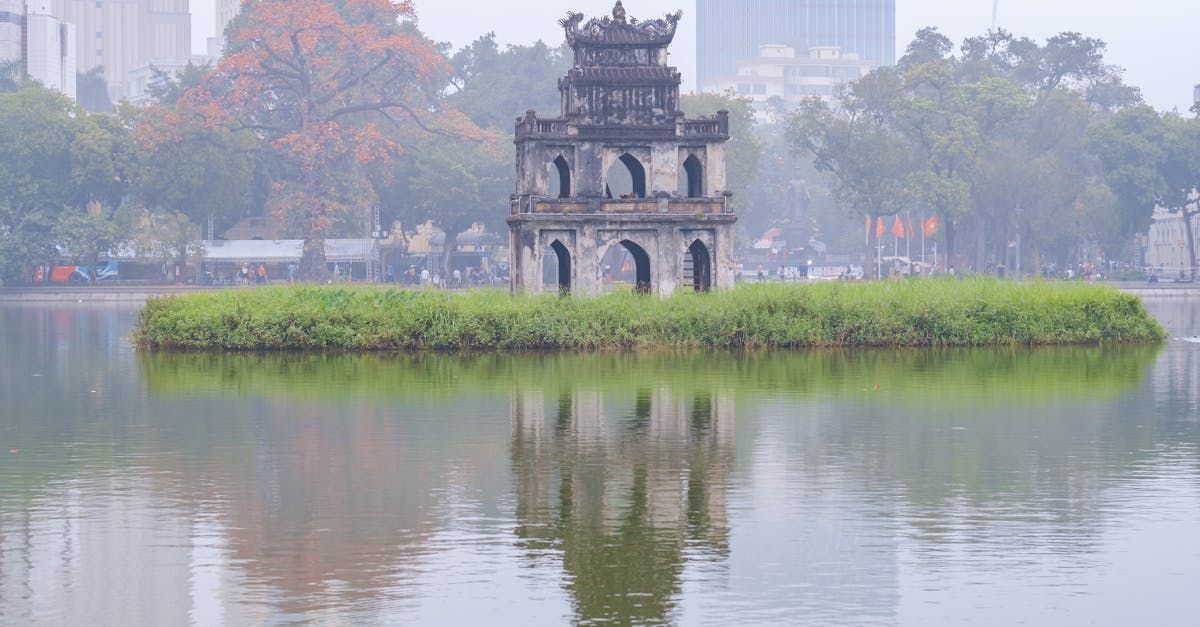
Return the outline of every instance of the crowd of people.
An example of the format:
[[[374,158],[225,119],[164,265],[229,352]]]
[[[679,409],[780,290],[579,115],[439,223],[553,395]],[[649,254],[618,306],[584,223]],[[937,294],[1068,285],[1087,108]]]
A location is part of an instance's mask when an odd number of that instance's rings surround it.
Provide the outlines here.
[[[389,283],[398,283],[402,285],[414,287],[425,287],[441,289],[460,289],[470,287],[480,287],[493,286],[505,279],[485,269],[469,267],[464,270],[454,269],[447,275],[443,275],[436,267],[432,272],[427,268],[417,269],[416,265],[410,265],[404,272],[397,276],[393,265],[389,264],[386,271],[385,280]]]

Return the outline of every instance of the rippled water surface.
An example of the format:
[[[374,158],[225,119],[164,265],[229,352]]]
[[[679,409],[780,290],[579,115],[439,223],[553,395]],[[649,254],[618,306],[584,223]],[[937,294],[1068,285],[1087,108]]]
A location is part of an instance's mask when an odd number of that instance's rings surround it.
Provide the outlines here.
[[[139,354],[127,340],[137,309],[117,306],[1,306],[0,311],[0,623],[140,624],[321,622],[435,624],[677,623],[682,624],[1196,624],[1200,601],[1200,345],[1177,342],[1151,348],[638,355],[419,357],[280,355]],[[1175,336],[1200,334],[1200,307],[1180,300],[1147,303]]]

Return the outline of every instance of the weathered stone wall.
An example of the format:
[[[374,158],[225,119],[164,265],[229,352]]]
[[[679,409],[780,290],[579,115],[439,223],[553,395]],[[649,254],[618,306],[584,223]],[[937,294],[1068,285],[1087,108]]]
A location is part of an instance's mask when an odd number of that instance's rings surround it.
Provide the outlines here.
[[[541,214],[520,214],[509,218],[513,264],[511,270],[513,291],[538,294],[543,291],[543,264],[547,255],[554,255],[550,247],[556,240],[564,245],[571,257],[571,292],[580,295],[598,295],[603,288],[602,261],[609,249],[627,240],[645,250],[650,260],[651,292],[660,296],[669,296],[678,290],[692,288],[681,284],[684,276],[684,260],[692,244],[699,239],[706,247],[712,268],[712,289],[725,289],[733,286],[736,274],[733,252],[734,243],[733,226],[736,218],[730,214],[699,216],[672,214],[660,216],[605,214],[547,215]]]

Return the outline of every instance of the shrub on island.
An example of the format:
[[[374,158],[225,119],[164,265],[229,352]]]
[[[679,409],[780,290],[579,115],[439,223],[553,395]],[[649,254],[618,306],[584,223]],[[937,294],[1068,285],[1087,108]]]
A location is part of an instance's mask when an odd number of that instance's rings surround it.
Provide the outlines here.
[[[457,293],[364,286],[293,286],[229,290],[154,298],[143,307],[134,334],[135,343],[144,348],[247,350],[450,351],[505,350],[588,350],[662,348],[774,348],[1056,345],[1157,342],[1165,338],[1165,332],[1136,298],[1109,287],[1039,282],[1019,283],[979,279],[892,282],[746,285],[733,290],[703,294],[685,293],[662,299],[621,292],[598,297],[514,296],[494,290]]]

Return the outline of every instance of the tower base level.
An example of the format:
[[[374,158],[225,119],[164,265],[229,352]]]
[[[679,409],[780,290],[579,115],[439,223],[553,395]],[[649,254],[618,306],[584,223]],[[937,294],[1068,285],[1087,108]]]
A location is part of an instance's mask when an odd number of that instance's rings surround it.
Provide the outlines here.
[[[698,216],[669,214],[573,215],[519,214],[510,216],[511,286],[514,293],[537,294],[546,292],[586,296],[599,295],[609,289],[631,288],[641,293],[666,297],[681,291],[704,291],[733,288],[737,271],[733,256],[735,215],[729,214]]]

